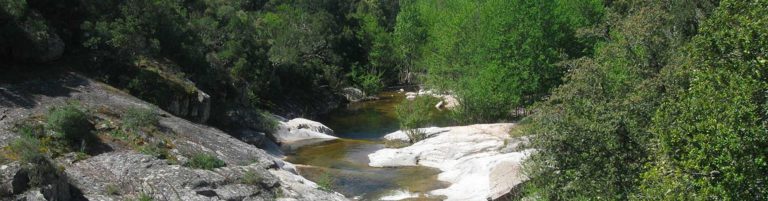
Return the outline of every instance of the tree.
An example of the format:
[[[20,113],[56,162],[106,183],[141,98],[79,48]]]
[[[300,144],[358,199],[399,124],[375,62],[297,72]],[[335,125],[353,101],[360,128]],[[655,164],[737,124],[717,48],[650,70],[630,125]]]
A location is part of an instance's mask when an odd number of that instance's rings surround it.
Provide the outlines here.
[[[528,132],[535,135],[533,142],[539,150],[528,163],[530,176],[536,178],[532,183],[547,199],[560,200],[599,198],[617,200],[627,200],[640,188],[642,174],[647,170],[657,137],[651,130],[652,120],[665,95],[665,90],[675,81],[662,78],[660,72],[674,69],[678,61],[686,56],[681,53],[685,45],[696,34],[687,29],[680,29],[681,24],[697,27],[687,23],[698,23],[692,17],[685,14],[697,13],[707,16],[710,11],[708,6],[699,7],[659,1],[607,1],[604,17],[597,26],[584,31],[592,34],[583,36],[599,39],[591,56],[564,62],[568,69],[564,84],[553,90],[550,96],[536,107],[537,113],[530,117],[531,126]]]
[[[727,1],[722,2],[715,15],[702,26],[700,35],[695,38],[689,50],[692,54],[679,70],[687,72],[672,74],[670,79],[683,80],[671,88],[671,95],[662,104],[653,119],[652,131],[659,136],[659,144],[650,170],[643,175],[644,182],[643,191],[638,197],[646,199],[691,199],[760,200],[768,198],[768,185],[764,180],[768,175],[768,135],[766,125],[766,99],[768,63],[764,58],[768,51],[764,48],[768,41],[768,19],[763,13],[768,5],[768,1]]]

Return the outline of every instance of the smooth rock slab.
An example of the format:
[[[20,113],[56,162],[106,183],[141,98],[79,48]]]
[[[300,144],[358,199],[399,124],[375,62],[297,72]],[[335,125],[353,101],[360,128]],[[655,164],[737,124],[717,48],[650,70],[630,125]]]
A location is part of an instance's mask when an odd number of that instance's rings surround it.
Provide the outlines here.
[[[369,165],[375,167],[391,167],[420,165],[441,169],[442,173],[438,175],[438,179],[453,184],[447,188],[431,191],[432,195],[444,195],[449,200],[480,200],[495,199],[507,193],[514,187],[528,179],[519,171],[521,162],[534,150],[524,150],[517,152],[505,152],[510,144],[517,146],[525,143],[516,143],[527,141],[527,138],[511,138],[508,131],[516,125],[511,123],[504,123],[500,124],[482,124],[466,126],[439,128],[423,128],[428,138],[407,147],[396,149],[383,149],[369,155],[370,161]],[[408,140],[407,135],[399,131],[387,135],[383,138],[390,140]]]

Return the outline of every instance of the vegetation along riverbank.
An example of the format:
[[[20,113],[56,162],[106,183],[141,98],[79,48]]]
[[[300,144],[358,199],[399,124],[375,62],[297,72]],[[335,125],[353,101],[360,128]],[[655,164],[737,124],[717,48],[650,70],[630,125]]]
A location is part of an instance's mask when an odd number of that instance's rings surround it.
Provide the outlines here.
[[[768,0],[269,0],[0,0],[0,200],[613,200],[768,200],[768,28]]]

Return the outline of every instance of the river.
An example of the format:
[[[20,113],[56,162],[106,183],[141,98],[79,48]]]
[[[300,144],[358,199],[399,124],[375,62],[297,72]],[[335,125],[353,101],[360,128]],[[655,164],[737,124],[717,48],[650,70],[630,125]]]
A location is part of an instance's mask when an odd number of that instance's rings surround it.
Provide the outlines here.
[[[348,104],[318,118],[318,121],[333,129],[339,139],[306,146],[293,150],[284,150],[288,156],[287,160],[298,165],[298,169],[301,175],[316,182],[328,184],[332,190],[339,192],[350,198],[358,200],[377,200],[391,196],[410,194],[419,196],[409,200],[439,200],[439,198],[426,197],[426,193],[432,190],[448,187],[446,183],[437,180],[438,169],[423,167],[377,168],[368,166],[368,154],[384,148],[384,143],[379,139],[384,135],[399,130],[394,108],[397,104],[405,99],[402,94],[395,92],[385,92],[379,95],[379,100],[370,101]]]

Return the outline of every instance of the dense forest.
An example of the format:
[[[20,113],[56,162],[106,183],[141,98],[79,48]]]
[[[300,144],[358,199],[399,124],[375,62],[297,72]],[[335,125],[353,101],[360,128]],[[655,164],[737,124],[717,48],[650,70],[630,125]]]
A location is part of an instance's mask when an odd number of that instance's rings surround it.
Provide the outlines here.
[[[768,200],[768,78],[768,0],[449,0],[129,0],[0,0],[0,66],[5,73],[34,68],[64,68],[79,71],[118,87],[151,102],[162,103],[165,96],[195,87],[212,94],[214,116],[239,108],[275,111],[299,108],[301,115],[312,112],[327,96],[352,86],[374,95],[390,86],[413,85],[458,96],[460,105],[453,116],[465,124],[518,120],[532,139],[532,147],[538,150],[526,164],[526,172],[532,179],[520,188],[518,196],[552,200],[606,199],[611,200]]]

